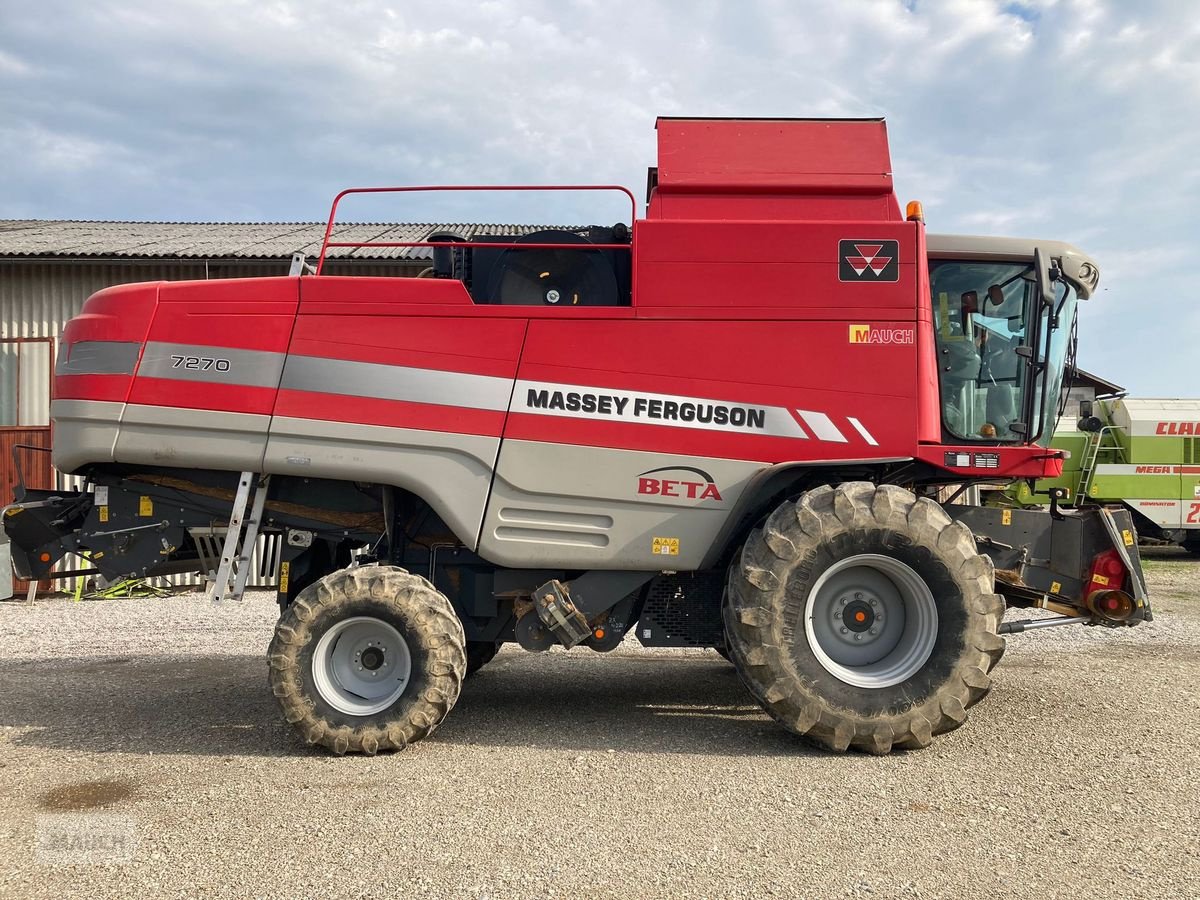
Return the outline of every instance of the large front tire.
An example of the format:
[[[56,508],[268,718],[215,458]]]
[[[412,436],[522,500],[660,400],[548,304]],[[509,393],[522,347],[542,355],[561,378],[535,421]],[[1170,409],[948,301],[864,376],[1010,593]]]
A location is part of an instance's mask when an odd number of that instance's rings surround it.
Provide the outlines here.
[[[268,652],[271,687],[287,721],[295,726],[309,743],[323,746],[337,753],[398,750],[433,733],[457,701],[467,666],[462,625],[446,597],[425,579],[391,566],[361,566],[330,573],[303,590],[281,616]]]
[[[852,746],[876,753],[927,746],[935,735],[955,729],[990,688],[989,673],[1004,651],[1004,640],[997,635],[1005,604],[995,592],[992,562],[978,553],[970,529],[950,519],[938,504],[895,486],[853,482],[814,490],[775,509],[762,527],[752,532],[730,570],[724,613],[731,655],[746,685],[771,716],[791,731],[840,752]]]

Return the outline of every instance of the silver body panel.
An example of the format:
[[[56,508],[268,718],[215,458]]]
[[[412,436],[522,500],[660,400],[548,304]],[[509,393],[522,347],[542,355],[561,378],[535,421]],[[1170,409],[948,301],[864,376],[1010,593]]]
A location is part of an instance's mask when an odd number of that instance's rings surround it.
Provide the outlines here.
[[[126,404],[113,455],[113,462],[158,466],[260,472],[262,468],[270,416],[134,404]]]
[[[766,464],[755,462],[667,455],[651,452],[508,440],[503,446],[477,551],[487,560],[506,566],[545,566],[594,569],[690,570],[698,568],[748,484]],[[639,493],[640,478],[669,483],[669,495]],[[720,497],[711,497],[710,482]]]
[[[444,404],[453,399],[454,404],[473,409],[506,410],[513,388],[513,379],[499,377],[332,358],[289,355],[283,369],[281,387],[286,389],[358,396],[417,403]]]
[[[54,439],[52,453],[52,463],[59,471],[70,474],[87,464],[112,462],[124,406],[124,402],[65,399],[56,399],[51,402],[51,416],[54,423]]]
[[[475,549],[499,444],[498,438],[306,419],[274,417],[262,469],[263,473],[386,484],[410,491],[425,500],[467,547]]]

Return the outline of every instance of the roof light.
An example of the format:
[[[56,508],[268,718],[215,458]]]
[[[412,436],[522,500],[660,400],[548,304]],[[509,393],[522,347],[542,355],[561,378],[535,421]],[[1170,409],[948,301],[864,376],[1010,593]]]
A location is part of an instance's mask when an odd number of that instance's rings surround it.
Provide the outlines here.
[[[913,200],[906,205],[906,220],[924,223],[925,219],[921,201]]]

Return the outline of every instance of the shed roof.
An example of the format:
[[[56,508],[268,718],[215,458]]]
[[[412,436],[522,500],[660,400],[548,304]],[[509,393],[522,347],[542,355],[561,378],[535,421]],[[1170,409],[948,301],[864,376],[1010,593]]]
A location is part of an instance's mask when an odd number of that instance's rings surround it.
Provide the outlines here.
[[[1070,387],[1092,388],[1098,396],[1122,394],[1126,391],[1122,386],[1087,371],[1076,368],[1073,374]]]
[[[234,223],[27,220],[0,220],[0,258],[119,258],[142,259],[184,258],[207,259],[286,259],[297,251],[313,257],[319,252],[326,224],[321,222]],[[423,241],[436,232],[450,232],[469,239],[482,234],[524,234],[552,226],[474,223],[339,223],[335,230],[334,241]],[[427,259],[432,255],[429,248],[395,247],[337,248],[329,248],[329,258],[404,259]]]

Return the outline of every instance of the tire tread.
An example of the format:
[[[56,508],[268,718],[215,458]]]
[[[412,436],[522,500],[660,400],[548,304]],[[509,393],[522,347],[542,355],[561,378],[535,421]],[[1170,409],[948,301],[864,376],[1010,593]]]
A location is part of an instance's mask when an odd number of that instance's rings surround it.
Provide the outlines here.
[[[731,654],[745,684],[767,712],[789,730],[807,737],[832,750],[843,751],[851,747],[882,754],[895,748],[914,749],[928,746],[934,736],[954,730],[965,721],[968,709],[987,695],[991,684],[989,674],[1004,653],[1004,640],[997,634],[1005,602],[994,590],[994,571],[990,560],[977,552],[974,537],[966,526],[951,519],[939,505],[897,486],[849,481],[836,486],[821,486],[777,507],[760,527],[753,530],[730,566],[723,615]],[[800,683],[790,669],[778,635],[784,592],[790,570],[824,543],[854,528],[891,531],[932,553],[946,568],[962,591],[968,611],[966,635],[950,676],[928,697],[905,712],[892,715],[857,715],[826,703],[816,691]]]
[[[340,755],[354,751],[372,755],[382,750],[401,750],[433,733],[457,702],[467,667],[463,626],[447,599],[428,580],[393,566],[362,566],[333,572],[305,588],[281,616],[268,651],[269,682],[286,720],[294,726],[309,744],[321,745]],[[341,609],[365,600],[403,614],[415,626],[406,637],[428,651],[426,672],[431,684],[417,695],[417,703],[405,704],[406,714],[395,719],[352,727],[332,722],[321,714],[305,691],[301,674],[300,652],[313,638],[312,625],[324,616],[337,615]]]

